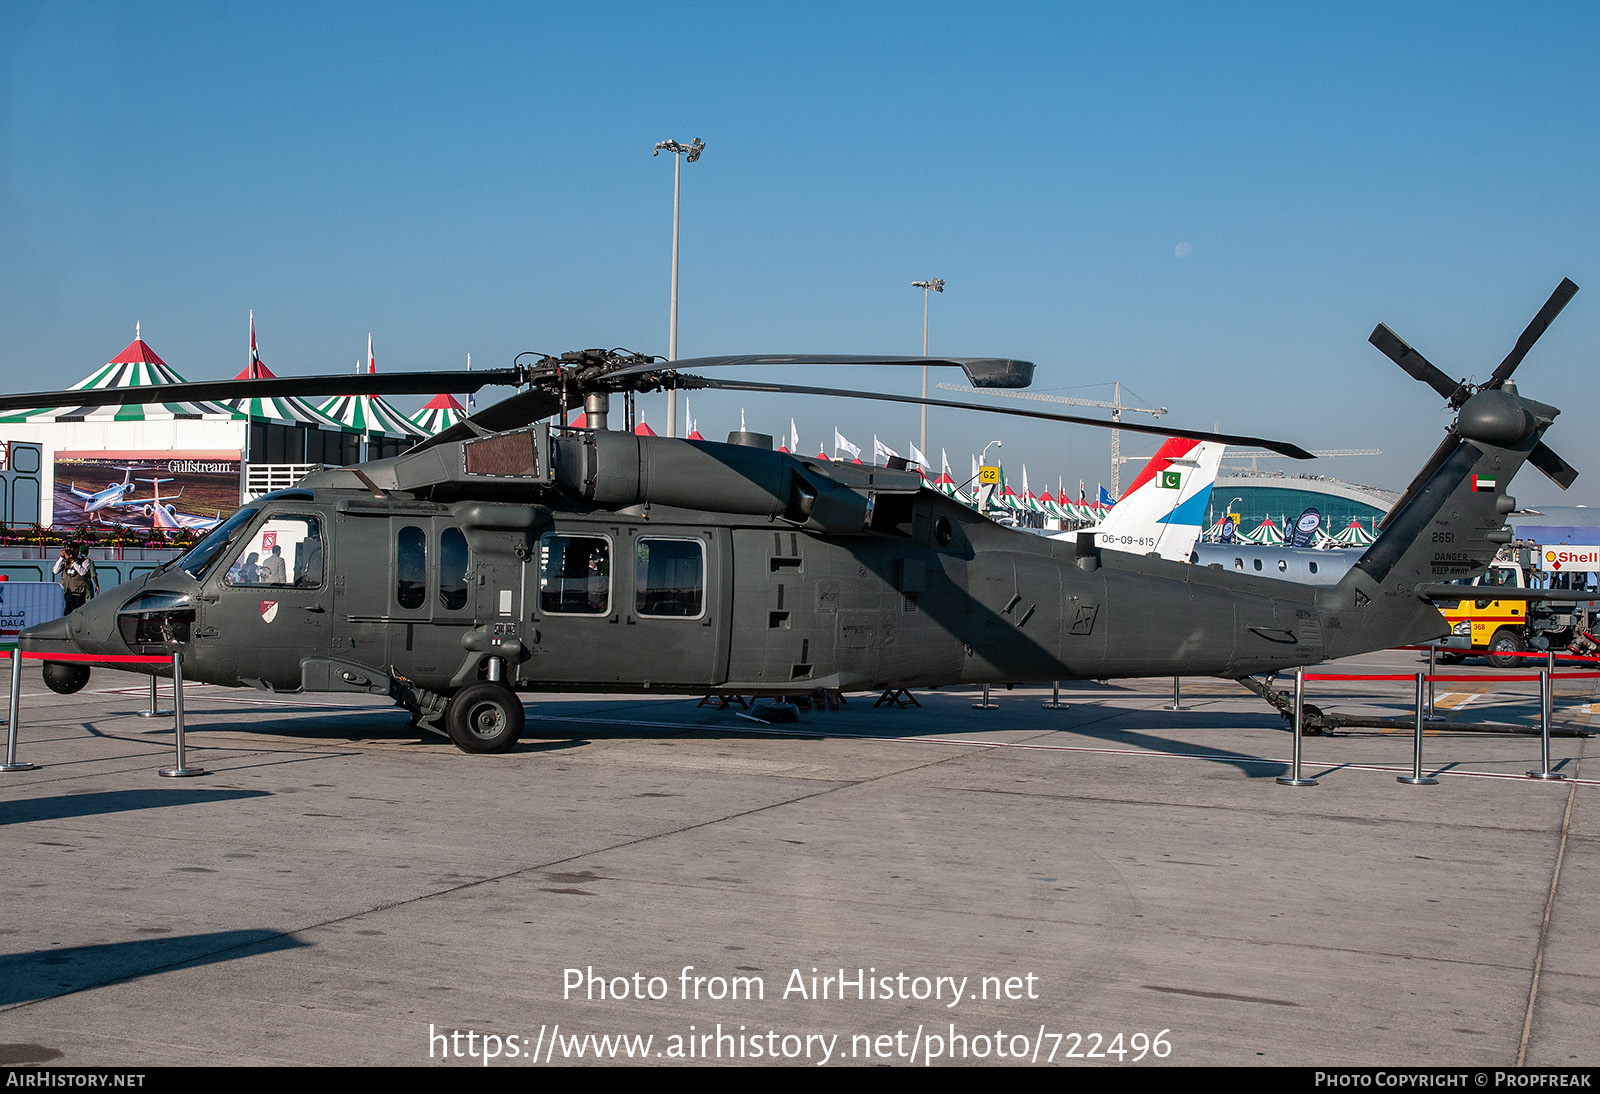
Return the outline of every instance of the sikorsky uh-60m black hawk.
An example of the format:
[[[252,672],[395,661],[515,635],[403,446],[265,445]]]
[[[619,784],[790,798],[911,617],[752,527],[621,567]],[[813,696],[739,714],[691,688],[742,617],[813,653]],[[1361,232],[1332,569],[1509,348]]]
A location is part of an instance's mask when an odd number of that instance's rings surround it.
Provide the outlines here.
[[[669,387],[841,395],[865,393],[705,378],[682,370],[749,364],[926,363],[963,366],[975,386],[1026,386],[1033,365],[1013,360],[846,357],[705,358],[670,363],[618,352],[583,351],[498,371],[236,381],[184,384],[183,400],[320,393],[421,393],[511,383],[523,389],[399,457],[322,471],[238,510],[188,553],[153,575],[108,591],[65,618],[23,631],[24,650],[94,655],[182,653],[186,678],[227,686],[385,694],[470,753],[510,749],[524,729],[521,692],[595,690],[788,694],[818,688],[860,689],[1162,675],[1212,675],[1242,681],[1285,709],[1286,699],[1255,675],[1443,635],[1450,629],[1427,597],[1484,569],[1507,538],[1510,479],[1528,461],[1565,487],[1576,474],[1541,441],[1558,410],[1518,394],[1510,374],[1577,288],[1565,280],[1485,383],[1455,382],[1380,325],[1371,341],[1457,411],[1445,439],[1387,518],[1382,535],[1338,585],[1312,587],[1044,538],[1005,528],[926,486],[914,471],[830,462],[771,450],[769,437],[735,433],[728,444],[643,436],[606,428],[611,398]],[[45,662],[46,681],[59,692],[84,686],[83,662]],[[1145,431],[1262,446],[1306,458],[1293,444],[1151,426]],[[84,401],[82,392],[4,397],[0,409]],[[581,404],[590,428],[575,431],[541,421]],[[1108,426],[1094,419],[984,407],[996,412]],[[147,388],[96,392],[107,400],[148,401]],[[969,405],[871,393],[870,398],[945,406]]]

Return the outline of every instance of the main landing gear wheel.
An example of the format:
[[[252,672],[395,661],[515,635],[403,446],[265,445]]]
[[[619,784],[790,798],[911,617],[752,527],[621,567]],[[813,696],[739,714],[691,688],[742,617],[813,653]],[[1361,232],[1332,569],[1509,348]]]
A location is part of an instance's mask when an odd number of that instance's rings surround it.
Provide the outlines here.
[[[445,713],[446,728],[450,738],[461,750],[471,753],[490,753],[508,751],[519,740],[524,728],[525,714],[521,701],[512,690],[499,683],[480,682],[465,687],[451,698]]]
[[[1516,655],[1525,652],[1526,646],[1521,637],[1514,631],[1503,628],[1494,634],[1489,644],[1487,660],[1493,666],[1499,668],[1512,668],[1520,664],[1524,659]]]
[[[83,688],[89,682],[91,671],[89,666],[65,662],[45,662],[42,671],[45,684],[52,691],[58,694],[67,695],[75,693]]]
[[[1302,704],[1302,736],[1321,736],[1326,735],[1328,731],[1321,725],[1320,721],[1322,714],[1320,707],[1310,704]]]
[[[1465,659],[1465,654],[1440,652],[1437,656],[1439,663],[1449,665],[1457,665],[1463,663]]]

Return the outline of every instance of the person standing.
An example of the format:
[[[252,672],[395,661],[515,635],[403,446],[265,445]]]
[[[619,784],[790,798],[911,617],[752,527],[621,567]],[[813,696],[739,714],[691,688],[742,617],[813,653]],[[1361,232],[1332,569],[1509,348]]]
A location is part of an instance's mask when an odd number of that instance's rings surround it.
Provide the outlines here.
[[[260,569],[260,576],[263,584],[283,585],[287,583],[287,570],[281,547],[275,544],[271,548],[269,556],[263,560]]]
[[[74,548],[65,545],[52,569],[64,591],[65,612],[69,614],[84,604],[88,598],[89,580],[89,568],[78,558]]]

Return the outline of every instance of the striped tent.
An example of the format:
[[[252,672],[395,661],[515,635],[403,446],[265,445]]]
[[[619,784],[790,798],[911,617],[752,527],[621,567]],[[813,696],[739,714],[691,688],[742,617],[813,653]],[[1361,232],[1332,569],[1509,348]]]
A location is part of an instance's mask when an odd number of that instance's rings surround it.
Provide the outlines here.
[[[934,489],[965,504],[971,504],[970,499],[961,492],[949,472],[947,464],[939,475],[929,484]]]
[[[1256,545],[1273,546],[1283,546],[1284,538],[1281,528],[1271,520],[1270,516],[1266,516],[1258,527],[1247,535],[1241,535],[1239,538]]]
[[[1333,537],[1333,542],[1342,547],[1361,546],[1366,546],[1374,542],[1376,537],[1356,518],[1352,518],[1351,522],[1339,533]]]
[[[137,422],[159,420],[244,420],[244,412],[218,402],[166,402],[157,400],[145,404],[72,406],[16,411],[0,416],[0,424],[97,421]],[[125,349],[103,367],[72,386],[71,390],[102,390],[184,383],[184,378],[173,370],[141,339],[136,324],[136,337]]]
[[[379,396],[371,395],[336,396],[319,405],[318,410],[347,427],[352,428],[368,435],[416,441],[425,437],[420,428]],[[369,332],[365,369],[368,374],[376,374],[376,367],[372,336]],[[359,373],[362,362],[357,361]]]
[[[467,416],[467,410],[450,394],[439,394],[417,412],[409,417],[409,421],[426,435],[432,436],[456,424]]]
[[[292,397],[253,397],[226,401],[225,405],[251,421],[268,421],[280,424],[295,425],[303,424],[340,432],[356,432],[321,412],[303,399]],[[235,380],[276,378],[274,373],[258,361],[254,362],[235,376]]]
[[[418,426],[378,396],[362,395],[351,395],[332,398],[316,408],[323,414],[348,427],[370,435],[378,434],[411,439],[421,439],[424,435]]]

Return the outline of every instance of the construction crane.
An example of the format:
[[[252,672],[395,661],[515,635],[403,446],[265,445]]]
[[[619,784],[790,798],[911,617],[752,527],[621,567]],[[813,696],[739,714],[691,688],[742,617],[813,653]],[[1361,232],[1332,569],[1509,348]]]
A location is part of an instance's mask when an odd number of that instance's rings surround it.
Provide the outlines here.
[[[1112,410],[1112,421],[1120,422],[1123,411],[1149,414],[1158,419],[1168,411],[1166,407],[1150,408],[1127,406],[1121,402],[1120,382],[1114,382],[1114,401],[1109,402],[1031,392],[1005,391],[992,388],[977,388],[969,386],[939,383],[937,388],[958,392],[1081,406],[1107,408]],[[1120,439],[1121,431],[1114,428],[1111,432],[1111,492],[1113,499],[1120,496],[1120,468],[1122,461]]]
[[[1283,458],[1277,453],[1264,450],[1242,450],[1228,451],[1224,460],[1251,460],[1251,472],[1257,471],[1256,459],[1272,459]],[[1369,456],[1382,455],[1382,449],[1346,449],[1344,450],[1312,450],[1313,455],[1320,458],[1355,456]]]

